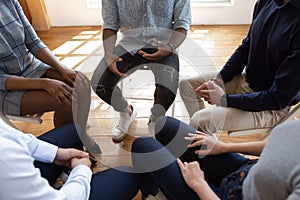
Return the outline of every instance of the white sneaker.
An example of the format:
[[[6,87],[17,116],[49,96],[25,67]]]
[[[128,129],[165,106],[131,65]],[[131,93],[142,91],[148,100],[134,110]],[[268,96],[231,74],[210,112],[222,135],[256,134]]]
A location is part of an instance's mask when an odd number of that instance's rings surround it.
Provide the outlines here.
[[[148,125],[148,133],[152,136],[156,135],[155,134],[155,124],[157,123],[150,121],[149,121],[147,125]]]
[[[148,132],[151,136],[155,136],[156,133],[155,132],[156,119],[158,119],[152,115],[149,117],[148,125],[147,123],[148,127]]]
[[[117,126],[113,128],[112,133],[112,139],[117,142],[119,142],[123,140],[126,135],[127,132],[131,124],[136,116],[136,111],[134,111],[132,106],[130,105],[132,112],[130,115],[128,112],[120,112],[120,118]]]

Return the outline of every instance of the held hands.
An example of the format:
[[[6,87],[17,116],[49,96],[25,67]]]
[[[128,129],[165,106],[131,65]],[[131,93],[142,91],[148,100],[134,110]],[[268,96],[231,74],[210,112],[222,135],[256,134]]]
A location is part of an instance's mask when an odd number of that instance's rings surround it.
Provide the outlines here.
[[[199,93],[209,104],[214,105],[220,106],[221,104],[221,98],[225,93],[225,91],[218,85],[213,81],[209,81],[207,82],[206,82],[197,88],[196,87],[195,92]]]
[[[91,163],[89,158],[89,154],[85,152],[75,149],[70,149],[72,148],[67,149],[59,148],[58,149],[54,162],[54,164],[67,167],[71,169],[75,168],[77,166],[82,164],[88,166],[89,168],[91,167]]]
[[[139,50],[138,53],[139,54],[143,57],[147,59],[148,60],[159,60],[169,55],[172,51],[170,47],[168,45],[161,42],[156,39],[153,39],[153,42],[156,47],[157,45],[157,51],[155,53],[151,54],[149,54],[143,51],[144,50]]]
[[[202,132],[197,131],[195,135],[194,133],[189,133],[187,137],[185,137],[185,140],[189,141],[193,141],[193,143],[188,145],[188,149],[189,148],[199,147],[202,146],[200,149],[195,151],[195,154],[202,155],[218,155],[224,153],[225,151],[226,144],[223,142],[218,140],[218,138],[214,135],[209,135]]]
[[[106,54],[104,58],[107,64],[110,71],[117,75],[121,77],[127,77],[128,75],[129,74],[125,74],[119,71],[116,65],[117,62],[122,62],[123,60],[123,59],[113,54]]]
[[[73,159],[72,157],[71,164],[71,169],[72,169],[78,166],[79,165],[85,165],[90,168],[91,168],[92,164],[89,158],[88,157],[84,157],[78,158],[79,157],[74,157]]]

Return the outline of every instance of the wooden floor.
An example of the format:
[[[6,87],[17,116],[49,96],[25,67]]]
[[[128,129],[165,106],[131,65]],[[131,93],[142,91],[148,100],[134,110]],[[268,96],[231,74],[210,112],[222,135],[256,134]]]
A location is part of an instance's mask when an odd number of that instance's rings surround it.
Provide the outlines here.
[[[117,115],[110,107],[93,94],[89,120],[90,127],[88,131],[99,143],[104,153],[97,157],[99,161],[94,171],[99,171],[111,167],[123,165],[131,165],[130,152],[131,143],[135,137],[148,134],[147,124],[153,97],[152,98],[154,87],[153,80],[147,80],[149,84],[142,78],[142,82],[135,82],[141,77],[151,77],[151,73],[145,71],[139,72],[123,81],[125,95],[138,112],[137,118],[129,131],[130,135],[122,142],[117,144],[112,142],[111,137],[111,131]],[[228,58],[240,43],[248,30],[248,25],[241,25],[239,26],[192,26],[187,39],[179,50],[180,60],[180,78],[187,76],[192,76],[210,71],[217,70],[225,63]],[[102,37],[100,27],[61,27],[59,28],[52,28],[50,31],[37,33],[40,37],[63,63],[70,68],[82,71],[90,77],[93,71],[103,56]],[[39,135],[53,128],[52,118],[54,114],[50,112],[43,115],[43,123],[38,125],[15,122],[18,127],[25,132],[31,133]],[[166,114],[187,122],[188,122],[188,115],[178,94],[174,103]],[[257,135],[238,137],[228,137],[225,133],[221,133],[221,140],[237,142],[241,141],[258,140],[262,135]]]

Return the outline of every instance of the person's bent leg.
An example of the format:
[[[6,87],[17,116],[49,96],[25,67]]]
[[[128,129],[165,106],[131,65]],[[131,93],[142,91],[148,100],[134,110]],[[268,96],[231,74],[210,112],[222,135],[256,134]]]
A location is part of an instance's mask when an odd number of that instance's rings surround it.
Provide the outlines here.
[[[117,168],[111,169],[96,173],[92,176],[91,185],[91,190],[89,199],[92,200],[130,200],[135,197],[139,189],[139,184],[140,180],[138,174],[132,173],[132,168],[128,167],[119,167]]]
[[[39,139],[57,146],[61,148],[73,148],[81,150],[83,150],[83,145],[78,135],[78,133],[81,129],[80,127],[73,124],[68,124],[61,127],[57,128],[56,128],[45,133],[38,137],[38,139]]]
[[[25,92],[22,98],[20,110],[20,114],[21,116],[37,114],[42,114],[46,112],[54,111],[54,118],[53,116],[54,125],[56,128],[61,126],[65,124],[73,123],[73,121],[72,106],[70,105],[63,106],[52,96],[48,93],[42,90],[31,90],[29,91],[25,91]]]
[[[210,107],[212,108],[207,108],[197,112],[194,114],[190,121],[190,125],[195,128],[208,134],[212,134],[220,130],[225,131],[250,130],[250,129],[265,128],[273,127],[278,121],[284,117],[288,109],[284,109],[280,111],[269,111],[251,112],[229,107]]]
[[[109,70],[107,65],[104,59],[102,59],[102,60],[95,70],[91,81],[92,87],[92,88],[95,92],[103,101],[112,106],[113,106],[114,110],[115,110],[119,112],[125,111],[124,110],[128,105],[127,101],[123,97],[121,89],[117,86],[117,84],[121,79],[122,78],[118,76]]]
[[[92,88],[99,97],[104,101],[113,107],[116,111],[120,112],[124,111],[128,104],[124,97],[123,97],[121,89],[117,85],[118,82],[121,81],[122,77],[120,77],[109,70],[108,65],[103,58],[95,70],[92,77],[91,82]],[[122,62],[117,62],[116,65],[119,71],[123,73],[133,73],[135,68],[138,64],[138,60],[133,57],[133,56],[120,46],[116,46],[114,49],[114,54],[122,58]]]
[[[194,133],[198,130],[174,118],[170,117],[161,117],[157,120],[156,124],[155,131],[157,134],[155,136],[158,141],[163,145],[176,157],[180,157],[185,161],[193,161],[198,159],[198,157],[194,154],[195,148],[188,149],[188,145],[192,143],[189,141],[185,140],[185,138],[188,134],[189,133]]]
[[[197,76],[189,78],[183,78],[179,83],[179,92],[185,106],[191,118],[194,114],[194,113],[204,108],[205,108],[204,102],[201,96],[195,92],[195,89],[204,83],[215,77],[217,74],[217,72],[210,72],[212,73],[207,73],[201,74]]]
[[[134,141],[132,148],[132,153],[133,169],[137,172],[141,172],[141,188],[144,198],[150,194],[155,195],[154,193],[158,191],[158,186],[164,194],[168,200],[177,199],[190,199],[188,200],[198,199],[196,194],[185,182],[181,174],[181,172],[177,164],[176,159],[173,155],[156,140],[153,138],[139,138]]]
[[[202,147],[189,148],[186,146],[192,142],[186,141],[185,138],[189,133],[195,133],[196,129],[174,118],[168,117],[160,117],[157,122],[156,129],[158,129],[156,136],[157,140],[161,142],[175,157],[180,157],[182,160],[187,162],[198,161],[202,169],[206,175],[206,179],[213,184],[217,186],[219,185],[221,180],[227,175],[237,169],[241,166],[249,160],[237,154],[227,154],[214,156],[210,156],[202,155],[200,156],[195,154],[195,150],[198,150]]]
[[[61,148],[73,148],[81,150],[83,150],[83,145],[79,137],[77,132],[80,128],[75,126],[74,124],[69,124],[52,130],[38,137],[41,140],[52,144],[57,146]],[[43,177],[48,180],[49,184],[52,185],[54,184],[57,178],[60,174],[65,168],[66,167],[58,166],[53,164],[43,163],[35,160],[34,164],[36,167],[40,169],[41,175]]]
[[[151,110],[153,121],[160,117],[160,116],[164,116],[166,112],[172,104],[175,99],[177,92],[179,76],[179,64],[178,55],[174,53],[171,55],[164,58],[160,60],[155,63],[150,63],[149,65],[155,77],[155,85],[156,87],[154,95],[154,104]]]
[[[74,100],[71,104],[61,105],[55,98],[45,91],[41,90],[31,90],[25,91],[21,101],[20,110],[20,115],[22,116],[36,114],[42,114],[49,111],[54,111],[54,125],[56,128],[61,126],[65,124],[72,123],[75,121],[81,121],[77,124],[82,126],[82,128],[86,128],[87,116],[89,111],[90,103],[90,87],[89,82],[86,76],[79,72],[74,84],[75,85],[69,85],[70,87],[74,87],[76,94],[77,98],[80,102],[80,104],[74,104]],[[62,77],[60,73],[54,69],[50,68],[44,75],[41,79],[46,78],[58,80],[68,84],[66,80]],[[78,107],[80,107],[80,117],[73,115],[73,110],[78,110]],[[82,88],[78,94],[78,88]],[[79,75],[82,78],[78,78]],[[81,80],[84,79],[84,81]]]

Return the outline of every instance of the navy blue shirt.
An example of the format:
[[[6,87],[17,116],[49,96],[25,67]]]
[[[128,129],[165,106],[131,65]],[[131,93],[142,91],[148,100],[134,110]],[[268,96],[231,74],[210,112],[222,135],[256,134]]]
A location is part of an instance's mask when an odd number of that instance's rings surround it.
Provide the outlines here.
[[[232,80],[234,76],[241,74],[245,69],[248,83],[250,87],[254,92],[245,94],[226,94],[227,106],[249,111],[278,110],[295,104],[300,101],[300,8],[300,0],[290,0],[287,4],[283,5],[282,0],[258,0],[255,6],[252,23],[247,36],[231,57],[227,62],[220,72],[220,74],[224,82]]]

